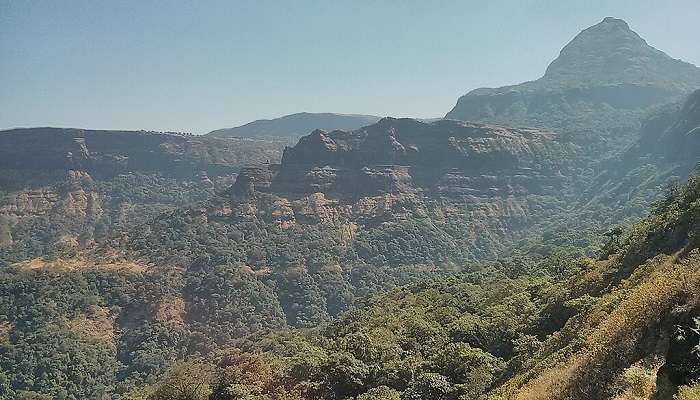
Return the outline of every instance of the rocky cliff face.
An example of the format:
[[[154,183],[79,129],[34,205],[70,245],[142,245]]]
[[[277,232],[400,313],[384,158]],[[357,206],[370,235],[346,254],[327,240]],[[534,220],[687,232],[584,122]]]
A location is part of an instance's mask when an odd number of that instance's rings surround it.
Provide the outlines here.
[[[462,222],[473,241],[494,241],[513,234],[536,219],[538,211],[529,210],[532,198],[556,195],[567,182],[575,146],[560,139],[556,134],[530,129],[520,129],[447,120],[425,123],[410,119],[384,118],[376,124],[350,132],[317,130],[302,138],[296,146],[285,149],[280,165],[265,164],[244,168],[229,191],[230,205],[208,210],[207,214],[244,217],[287,227],[297,224],[320,223],[340,225],[342,229],[363,230],[383,224],[418,218],[426,218],[440,224]]]
[[[644,151],[653,154],[661,155],[669,161],[687,165],[697,163],[700,158],[700,90],[696,90],[686,99],[678,110],[673,109],[648,122],[643,129],[640,145]],[[659,120],[667,122],[666,126],[657,126]]]
[[[647,118],[644,122],[640,131],[638,140],[628,149],[618,161],[621,165],[616,169],[632,169],[646,163],[655,165],[662,168],[671,169],[681,177],[686,178],[692,171],[700,158],[700,90],[697,90],[681,101],[667,105]]]
[[[258,190],[294,196],[320,192],[347,199],[389,193],[418,194],[430,197],[465,198],[479,196],[545,193],[560,184],[563,177],[560,171],[568,166],[567,154],[572,150],[554,134],[531,129],[520,129],[447,120],[425,123],[410,119],[384,118],[376,124],[351,132],[317,130],[301,139],[295,147],[285,149],[280,166],[267,168],[269,172],[263,173],[258,169],[244,170],[235,187],[241,189],[244,182],[254,182]]]
[[[600,210],[616,210],[615,215],[602,219],[608,223],[618,223],[628,218],[638,216],[675,183],[686,180],[696,170],[700,152],[700,91],[695,91],[683,101],[666,105],[645,119],[634,143],[619,156],[598,161],[597,169],[600,171],[589,184],[576,188],[581,211],[594,210],[595,214],[600,214]]]
[[[194,201],[200,201],[231,185],[241,165],[251,162],[260,162],[280,159],[282,144],[262,141],[222,139],[142,132],[81,130],[77,129],[35,128],[0,131],[0,260],[18,260],[87,246],[106,237],[110,233],[148,220],[161,213]]]
[[[251,161],[277,158],[279,146],[267,142],[237,141],[203,137],[133,131],[107,131],[49,128],[12,129],[0,132],[0,169],[29,170],[81,170],[100,177],[110,177],[125,173],[158,173],[176,178],[195,179],[203,173],[216,177],[235,174],[241,165]]]

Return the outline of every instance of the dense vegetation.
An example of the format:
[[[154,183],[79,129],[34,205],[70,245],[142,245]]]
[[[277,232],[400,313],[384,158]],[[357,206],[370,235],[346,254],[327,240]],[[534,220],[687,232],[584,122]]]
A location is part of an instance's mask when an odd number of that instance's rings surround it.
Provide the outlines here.
[[[1,134],[0,159],[0,399],[300,400],[304,399],[403,400],[444,399],[694,399],[699,393],[700,361],[692,353],[700,309],[700,177],[681,184],[697,161],[700,90],[683,103],[663,104],[693,87],[697,71],[650,48],[620,20],[607,20],[565,49],[543,79],[514,87],[520,91],[503,107],[477,98],[476,118],[488,122],[527,123],[558,131],[562,146],[536,154],[528,149],[526,137],[500,130],[518,150],[503,158],[503,142],[465,133],[457,150],[482,171],[461,176],[462,197],[392,189],[403,184],[400,168],[369,171],[389,183],[390,192],[345,204],[331,193],[296,197],[295,186],[313,172],[323,188],[325,169],[304,170],[277,193],[229,187],[243,160],[262,162],[279,155],[280,144],[147,133],[41,129]],[[396,160],[395,154],[429,153],[431,140],[403,147],[393,126],[354,154],[356,162]],[[606,68],[608,56],[625,50],[624,65],[652,64],[630,69],[658,74],[651,92],[638,92],[639,76],[578,69],[582,57]],[[333,157],[339,145],[320,134],[308,154]],[[444,121],[431,126],[451,144],[455,141],[454,123]],[[623,36],[612,50],[597,45],[610,28]],[[519,159],[532,159],[507,174],[499,162]],[[504,99],[499,90],[477,90],[471,95]],[[440,161],[446,151],[433,147],[435,157],[421,163]],[[539,181],[547,190],[529,192]],[[542,170],[553,174],[541,182]]]
[[[673,324],[693,325],[693,317],[700,316],[700,240],[700,178],[692,178],[688,185],[669,191],[664,199],[656,203],[649,217],[625,230],[614,231],[598,261],[585,258],[543,259],[537,264],[523,270],[514,259],[445,279],[424,281],[369,299],[364,306],[321,329],[252,335],[200,360],[175,365],[167,379],[145,390],[152,399],[169,398],[176,385],[184,386],[204,383],[201,392],[181,398],[239,399],[335,398],[340,399],[408,399],[539,398],[543,399],[650,398],[654,393],[661,398],[692,398],[693,386],[678,388],[679,383],[668,380],[660,368],[665,352],[663,341],[673,330]],[[209,371],[182,381],[182,374],[188,370]],[[687,376],[687,385],[700,376]]]
[[[255,335],[236,342],[234,346],[190,364],[178,364],[164,381],[151,388],[150,398],[164,398],[173,388],[173,376],[191,367],[212,372],[192,379],[207,379],[209,399],[283,399],[292,398],[385,399],[435,399],[510,398],[648,398],[655,393],[662,398],[690,398],[697,387],[678,388],[659,371],[664,354],[663,337],[671,333],[673,324],[693,325],[693,317],[700,316],[700,261],[698,253],[700,226],[700,178],[693,178],[687,185],[670,191],[641,223],[612,233],[600,260],[550,257],[523,271],[514,259],[450,278],[420,282],[368,300],[366,305],[324,328],[312,332],[300,331]],[[182,398],[208,398],[203,393]],[[208,370],[197,365],[215,362]],[[657,386],[657,372],[662,379]]]
[[[74,252],[94,242],[100,242],[115,232],[149,220],[164,212],[193,201],[202,201],[215,193],[215,186],[191,181],[182,181],[156,174],[123,174],[110,179],[96,181],[90,178],[76,179],[64,176],[57,177],[50,186],[34,189],[42,198],[34,206],[24,190],[8,192],[0,197],[0,202],[7,211],[0,214],[0,229],[6,232],[5,240],[0,239],[0,260],[7,262],[24,260],[42,256],[59,256]],[[18,217],[15,213],[15,209],[26,207]],[[55,205],[47,205],[54,200]]]
[[[1,382],[6,398],[34,398],[43,394],[59,398],[102,398],[149,395],[153,398],[173,398],[173,385],[200,393],[187,398],[235,399],[328,398],[390,399],[475,398],[483,394],[516,398],[524,393],[549,393],[551,398],[566,398],[568,391],[582,391],[597,399],[648,386],[653,390],[661,349],[655,341],[675,323],[689,323],[698,313],[698,242],[700,178],[692,178],[687,186],[671,188],[664,199],[656,203],[649,217],[628,229],[612,231],[598,262],[561,245],[546,257],[516,257],[478,266],[451,277],[424,280],[363,300],[359,308],[344,313],[338,321],[327,321],[331,303],[337,312],[348,309],[337,281],[325,288],[304,271],[263,279],[250,268],[221,260],[198,259],[184,272],[176,268],[110,271],[100,267],[76,270],[48,268],[6,268],[1,275],[0,312],[2,319]],[[580,374],[563,374],[559,363],[581,367]],[[323,257],[313,245],[298,257]],[[312,330],[284,329],[290,326],[316,326],[323,321],[330,322]],[[544,391],[540,385],[556,385],[562,392]],[[397,238],[377,233],[381,244]],[[421,256],[420,248],[406,256],[412,261]],[[571,360],[602,366],[588,369]],[[366,239],[361,246],[371,248],[372,239]]]
[[[633,315],[634,319],[654,321],[678,308],[683,324],[696,310],[686,294],[697,292],[691,277],[680,279],[673,259],[694,266],[690,250],[696,247],[698,179],[694,177],[686,187],[671,185],[643,224],[609,230],[610,223],[629,220],[654,197],[667,174],[649,180],[649,166],[629,170],[624,181],[580,202],[569,203],[553,196],[526,196],[530,215],[541,219],[520,236],[473,235],[474,227],[457,221],[435,221],[413,204],[395,202],[396,209],[414,216],[368,226],[349,235],[346,223],[281,224],[274,212],[277,196],[259,194],[256,203],[232,201],[230,191],[221,192],[205,201],[163,213],[154,207],[152,221],[115,236],[95,224],[94,235],[103,243],[87,253],[58,247],[47,257],[5,266],[0,274],[0,393],[7,398],[173,398],[173,390],[195,391],[192,398],[350,398],[367,399],[476,398],[481,395],[511,398],[542,391],[543,380],[564,390],[551,398],[565,398],[569,390],[588,390],[593,398],[653,388],[659,362],[646,358],[653,341],[647,333],[627,330],[626,317],[601,325],[597,324],[626,301],[641,301],[636,291],[667,287],[667,291],[648,293],[648,300],[659,306],[651,317]],[[104,181],[70,177],[62,190],[109,192],[113,197],[143,204],[176,203],[211,192],[162,176],[131,174]],[[613,353],[621,362],[587,356],[579,359],[607,363],[602,371],[586,367],[581,373],[601,384],[590,388],[582,378],[564,374],[558,365],[602,345],[612,349],[617,343],[587,341],[606,339],[610,331],[630,346]],[[26,228],[27,238],[14,243],[38,243],[36,233],[48,226],[47,241],[72,224],[85,224],[69,215],[47,213],[36,227],[14,224],[13,237]],[[668,334],[669,322],[645,324]],[[17,259],[48,253],[40,246]],[[686,238],[691,239],[677,256],[664,257],[681,249]],[[492,254],[508,254],[495,261],[486,261]],[[585,258],[603,254],[600,262]],[[697,390],[688,386],[678,396]],[[648,162],[654,169],[667,164]],[[622,311],[634,312],[635,302]],[[250,218],[250,206],[260,207]]]

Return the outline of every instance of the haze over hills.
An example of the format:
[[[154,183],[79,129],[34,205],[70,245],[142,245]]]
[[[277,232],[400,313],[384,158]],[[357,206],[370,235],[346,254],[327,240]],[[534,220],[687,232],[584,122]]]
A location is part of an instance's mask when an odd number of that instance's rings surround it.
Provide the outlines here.
[[[87,398],[141,400],[462,400],[466,399],[513,400],[687,400],[697,398],[700,363],[700,178],[692,176],[700,151],[700,81],[698,69],[650,47],[621,20],[609,18],[577,35],[538,81],[496,89],[478,89],[461,98],[446,120],[424,121],[413,119],[302,113],[199,136],[44,128],[0,131],[0,399]],[[303,136],[282,152],[280,142],[239,137],[290,137]]]
[[[59,128],[28,128],[0,131],[0,262],[60,253],[86,247],[121,229],[143,223],[163,212],[196,201],[203,200],[231,185],[240,169],[251,162],[275,161],[281,157],[283,143],[249,139],[226,140],[210,137],[136,131],[107,131]]]
[[[61,382],[90,379],[91,385],[77,384],[70,391],[85,397],[101,391],[150,399],[172,399],[173,387],[206,387],[207,393],[283,395],[296,399],[405,398],[458,400],[460,395],[479,396],[485,393],[507,399],[535,398],[548,400],[610,398],[622,393],[664,393],[667,400],[698,377],[692,353],[682,350],[697,344],[692,328],[698,312],[698,180],[665,196],[645,221],[625,230],[612,230],[598,260],[587,259],[585,232],[577,229],[586,217],[557,199],[568,152],[573,149],[548,132],[451,121],[428,124],[408,119],[387,119],[353,132],[314,132],[286,151],[281,164],[245,168],[232,188],[198,204],[177,208],[81,254],[19,262],[0,273],[4,295],[0,297],[9,344],[0,362],[10,379],[12,392],[60,393]],[[529,252],[491,262],[470,262],[481,255],[468,249],[484,249],[509,237],[495,234],[498,221],[510,221],[505,231],[528,225],[526,240],[518,245]],[[657,124],[656,137],[688,136],[697,113],[693,96],[665,125]],[[35,379],[44,366],[40,361],[19,362],[32,354],[44,354],[57,368],[53,375]],[[459,190],[440,190],[434,179],[412,181],[414,177],[432,175]],[[548,230],[522,223],[539,214]],[[81,366],[79,378],[70,374],[76,362]],[[435,165],[433,156],[451,154]],[[175,360],[190,360],[169,370]],[[71,364],[63,366],[65,354],[70,354]],[[487,173],[498,169],[501,180]]]
[[[0,169],[43,170],[55,169],[70,170],[81,170],[98,176],[112,176],[127,172],[153,173],[158,172],[171,176],[192,178],[204,172],[215,175],[232,175],[243,165],[256,159],[249,157],[275,158],[274,149],[268,154],[255,154],[255,148],[246,149],[246,144],[265,143],[251,140],[247,141],[230,142],[201,136],[139,131],[115,131],[62,128],[24,128],[0,131]]]
[[[366,115],[328,113],[311,113],[303,112],[266,120],[257,120],[238,127],[216,130],[209,133],[208,135],[219,137],[282,137],[294,139],[306,134],[315,129],[334,130],[338,129],[351,130],[377,122],[381,118],[376,116]]]

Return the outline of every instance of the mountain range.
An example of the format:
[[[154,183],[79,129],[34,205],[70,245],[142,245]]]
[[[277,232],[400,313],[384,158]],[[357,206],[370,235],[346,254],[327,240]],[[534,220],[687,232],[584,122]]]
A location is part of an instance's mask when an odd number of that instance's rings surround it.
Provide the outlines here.
[[[573,38],[539,80],[496,89],[477,89],[461,97],[443,120],[302,113],[194,137],[161,133],[42,128],[0,131],[0,395],[9,398],[88,398],[171,399],[189,392],[187,399],[351,399],[355,400],[492,399],[691,399],[700,379],[699,330],[699,181],[694,175],[700,150],[700,69],[653,49],[622,20],[607,18]]]
[[[283,143],[249,139],[220,139],[209,137],[138,131],[107,131],[54,128],[30,128],[0,131],[0,263],[86,247],[120,229],[143,223],[165,211],[207,198],[231,185],[240,169],[249,163],[280,159]]]

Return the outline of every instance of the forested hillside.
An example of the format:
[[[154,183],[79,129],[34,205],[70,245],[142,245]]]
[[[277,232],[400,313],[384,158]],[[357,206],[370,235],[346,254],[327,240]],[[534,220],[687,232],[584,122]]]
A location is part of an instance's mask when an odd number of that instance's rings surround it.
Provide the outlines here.
[[[153,399],[166,399],[183,389],[191,399],[474,399],[478,398],[499,399],[696,399],[699,388],[694,383],[700,376],[700,358],[689,349],[700,344],[698,320],[700,313],[700,240],[700,178],[694,177],[684,186],[668,191],[642,222],[611,234],[599,259],[577,258],[574,254],[527,263],[512,258],[449,278],[422,281],[367,300],[363,307],[318,330],[262,333],[237,340],[209,356],[193,357],[173,367],[162,381],[143,390]]]
[[[210,200],[163,214],[151,222],[110,238],[94,249],[54,259],[44,257],[7,266],[2,272],[3,360],[3,390],[17,397],[45,394],[70,398],[118,397],[141,390],[169,393],[167,384],[153,384],[168,371],[180,382],[194,373],[189,362],[230,364],[224,372],[207,375],[203,390],[248,392],[249,396],[290,396],[300,398],[373,398],[422,398],[472,396],[487,393],[513,398],[544,393],[560,399],[577,390],[604,398],[629,390],[649,390],[663,360],[673,324],[693,325],[695,285],[698,178],[683,187],[670,186],[644,222],[625,229],[606,226],[588,226],[590,238],[565,228],[582,226],[587,211],[563,208],[514,244],[512,255],[490,262],[467,251],[474,243],[455,213],[445,220],[414,197],[387,202],[386,196],[404,195],[422,187],[405,180],[401,190],[366,194],[386,200],[363,203],[354,213],[321,194],[305,195],[289,201],[275,194],[275,177],[265,168],[246,169],[233,187]],[[596,387],[560,371],[559,363],[574,359],[583,376],[594,373]],[[613,353],[618,361],[597,372],[588,366]],[[595,353],[596,346],[613,347],[612,337],[627,345],[612,353]],[[476,125],[480,140],[499,130]],[[669,126],[691,119],[680,112]],[[553,385],[563,391],[559,394],[534,385]],[[447,194],[438,206],[455,208]],[[606,240],[608,245],[596,252],[596,243]],[[289,150],[283,166],[296,156]],[[196,363],[196,376],[207,369]],[[188,362],[171,370],[178,359]]]
[[[445,120],[302,114],[200,136],[169,133],[41,128],[0,131],[0,399],[260,400],[607,399],[685,400],[698,398],[700,319],[700,69],[653,49],[621,20],[606,18],[571,41],[539,80],[497,89],[479,89],[463,96]],[[231,137],[242,132],[254,136],[301,136],[298,142]]]

